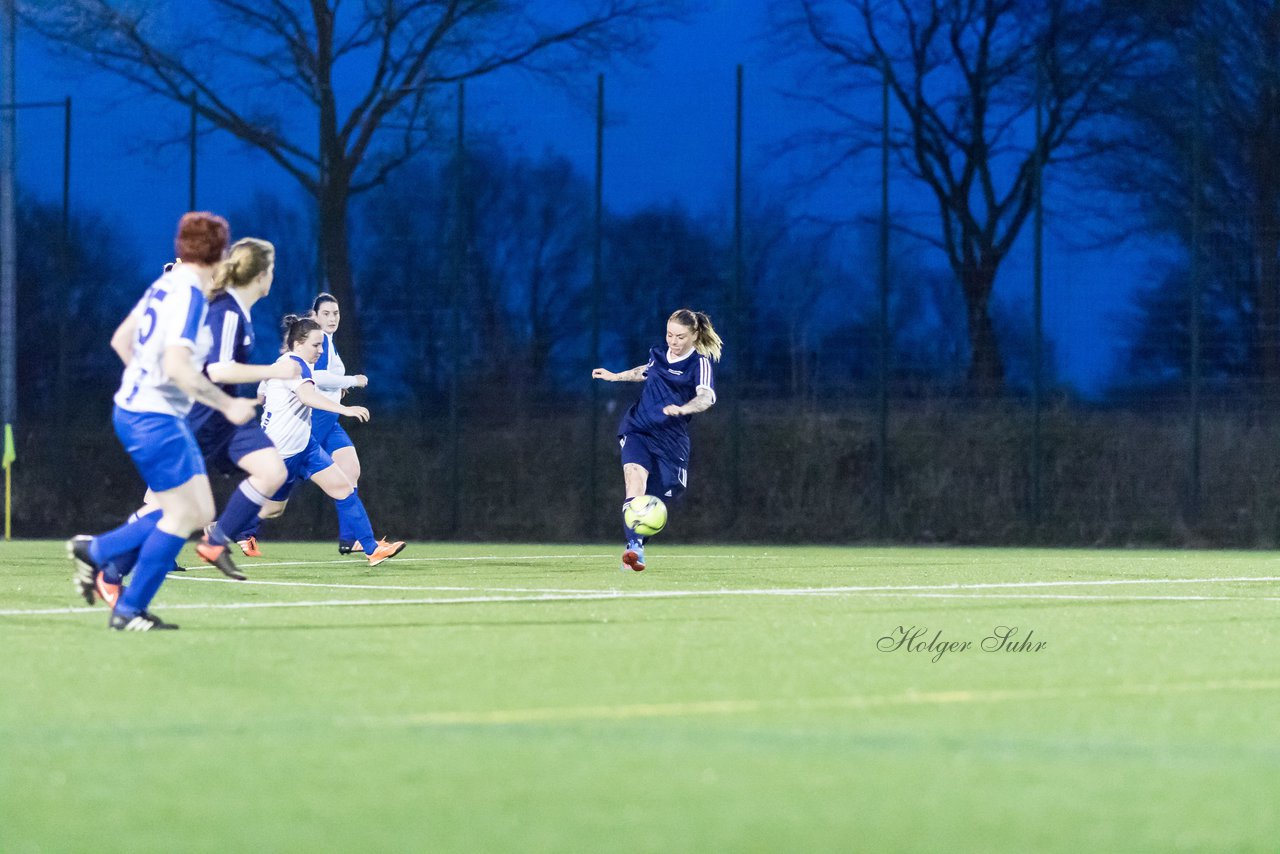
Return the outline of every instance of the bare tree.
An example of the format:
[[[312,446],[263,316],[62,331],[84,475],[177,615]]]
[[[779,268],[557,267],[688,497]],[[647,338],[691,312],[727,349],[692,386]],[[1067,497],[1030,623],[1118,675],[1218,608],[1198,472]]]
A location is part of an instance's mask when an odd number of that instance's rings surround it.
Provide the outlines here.
[[[1201,270],[1202,338],[1207,344],[1201,358],[1206,377],[1246,373],[1258,380],[1264,399],[1274,404],[1280,397],[1280,159],[1280,8],[1273,4],[1204,0],[1176,10],[1138,5],[1137,13],[1159,30],[1160,38],[1143,70],[1123,91],[1122,123],[1113,123],[1119,155],[1102,175],[1112,186],[1135,199],[1150,231],[1174,238],[1196,255]],[[1165,363],[1189,371],[1187,317],[1171,322],[1170,313],[1178,308],[1186,315],[1189,276],[1180,273],[1161,280],[1162,293],[1141,293],[1136,307],[1146,319],[1134,329],[1132,364],[1147,365],[1158,355]],[[1238,340],[1244,340],[1247,357],[1240,362]],[[1200,221],[1193,227],[1193,210]]]
[[[363,0],[354,4],[340,0],[203,0],[199,2],[142,3],[131,0],[28,0],[20,3],[25,20],[65,54],[106,70],[155,95],[184,103],[195,93],[201,117],[260,150],[300,183],[317,205],[319,263],[327,286],[351,313],[357,309],[348,246],[348,206],[351,198],[379,184],[426,145],[435,95],[447,86],[513,66],[553,73],[590,60],[634,54],[649,44],[652,23],[679,15],[683,0],[563,0],[557,3],[527,3],[520,0]],[[359,339],[347,344],[358,361]]]
[[[893,129],[892,142],[901,168],[928,188],[938,207],[938,231],[896,226],[943,250],[964,294],[971,358],[967,377],[972,392],[998,394],[1004,383],[1004,366],[991,315],[991,294],[998,272],[1034,208],[1037,164],[1083,156],[1072,144],[1083,123],[1103,110],[1105,87],[1143,42],[1140,32],[1116,26],[1107,0],[778,0],[789,46],[817,46],[826,90],[813,98],[839,118],[840,152],[831,170],[877,145],[882,131],[878,109],[870,119],[850,107],[849,88],[888,83],[892,99],[906,121]],[[1038,97],[1043,107],[1043,122],[1038,134],[1033,120]]]

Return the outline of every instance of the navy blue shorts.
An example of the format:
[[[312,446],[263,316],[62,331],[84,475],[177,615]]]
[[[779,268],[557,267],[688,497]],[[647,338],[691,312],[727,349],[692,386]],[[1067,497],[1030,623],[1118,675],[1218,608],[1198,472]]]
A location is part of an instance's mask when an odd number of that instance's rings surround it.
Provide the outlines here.
[[[353,443],[343,427],[338,423],[339,414],[322,410],[314,409],[312,413],[312,436],[327,453],[331,455],[341,448],[348,447],[353,447]]]
[[[643,468],[650,474],[645,493],[669,500],[679,498],[687,487],[687,460],[649,435],[641,433],[631,433],[619,437],[622,465],[633,463]]]
[[[195,438],[203,454],[207,469],[225,474],[234,474],[240,472],[239,461],[249,454],[265,448],[274,448],[273,444],[257,422],[249,422],[240,426],[234,425],[219,413],[214,413],[195,428]]]
[[[334,465],[332,458],[319,444],[313,436],[305,448],[298,453],[284,459],[287,475],[286,481],[278,491],[270,498],[274,501],[286,501],[294,487],[303,480]]]
[[[116,433],[149,488],[155,492],[163,492],[181,486],[195,476],[206,474],[206,469],[197,443],[185,419],[178,416],[152,412],[138,413],[125,410],[117,406],[113,412],[113,424]]]

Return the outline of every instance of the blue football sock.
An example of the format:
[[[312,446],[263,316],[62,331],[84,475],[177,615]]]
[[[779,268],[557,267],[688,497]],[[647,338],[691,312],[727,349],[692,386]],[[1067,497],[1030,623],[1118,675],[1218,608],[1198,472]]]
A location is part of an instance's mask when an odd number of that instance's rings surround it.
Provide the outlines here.
[[[89,549],[90,554],[99,565],[106,563],[115,558],[137,550],[148,538],[154,529],[162,514],[158,512],[153,512],[118,527],[106,533],[94,537]]]
[[[134,569],[134,579],[122,596],[115,609],[117,613],[127,617],[135,616],[147,609],[185,543],[186,539],[155,528],[148,537],[140,552],[138,562]]]
[[[140,549],[136,549],[116,557],[100,565],[103,577],[106,582],[114,584],[121,584],[126,576],[131,572],[138,559]]]
[[[257,516],[267,498],[250,485],[246,478],[231,495],[222,514],[209,531],[209,541],[218,545],[227,545],[233,538],[237,540],[244,538],[248,535],[243,533]]]
[[[340,500],[335,500],[339,521],[340,537],[343,531],[350,532],[351,540],[360,542],[366,553],[371,554],[376,550],[377,544],[374,537],[370,520],[357,492],[353,490],[349,496]]]
[[[338,517],[338,525],[339,529],[338,538],[339,542],[343,544],[349,544],[354,542],[359,539],[359,532],[351,530],[352,518],[352,514],[344,514],[339,508]],[[357,496],[358,490],[353,488],[352,496]],[[335,506],[341,504],[335,498]]]
[[[629,498],[623,505],[623,522],[624,536],[627,543],[629,545],[633,542],[639,542],[642,540],[637,533],[630,527],[626,524],[625,517],[625,509],[630,500]]]
[[[236,536],[237,541],[243,540],[251,537],[255,537],[259,531],[262,521],[261,517],[255,515],[240,531]]]

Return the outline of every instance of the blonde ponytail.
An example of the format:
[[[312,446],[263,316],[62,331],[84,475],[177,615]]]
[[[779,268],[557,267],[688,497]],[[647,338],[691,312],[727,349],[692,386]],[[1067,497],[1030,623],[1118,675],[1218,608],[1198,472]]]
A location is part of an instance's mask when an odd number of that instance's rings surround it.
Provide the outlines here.
[[[214,278],[214,294],[220,293],[230,288],[239,288],[248,284],[272,266],[275,254],[274,245],[267,241],[248,237],[236,241],[231,247],[226,257],[217,267]]]

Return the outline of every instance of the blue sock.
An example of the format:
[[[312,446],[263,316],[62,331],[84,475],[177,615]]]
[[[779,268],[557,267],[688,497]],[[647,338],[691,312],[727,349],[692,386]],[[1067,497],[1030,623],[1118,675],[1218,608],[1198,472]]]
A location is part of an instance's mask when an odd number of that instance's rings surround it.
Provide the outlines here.
[[[162,514],[158,512],[153,512],[105,533],[94,537],[89,549],[91,557],[100,565],[108,562],[115,558],[136,550],[146,541],[154,529]]]
[[[359,532],[351,529],[352,519],[351,514],[344,514],[339,507],[338,518],[338,525],[339,529],[338,538],[339,542],[343,544],[349,544],[354,542],[359,539]],[[353,489],[352,496],[356,495],[359,490]],[[335,506],[341,505],[339,501],[335,500]]]
[[[351,536],[351,540],[360,542],[366,553],[371,554],[376,550],[377,546],[373,533],[371,523],[357,492],[353,490],[349,496],[340,500],[335,500],[339,522],[340,537],[344,536],[343,532],[348,532]]]
[[[148,537],[140,552],[133,582],[128,587],[117,604],[116,613],[128,617],[135,616],[147,609],[185,543],[186,538],[170,534],[156,528]]]
[[[140,549],[136,549],[116,557],[100,565],[103,577],[106,582],[114,584],[121,584],[137,562]]]
[[[267,498],[252,487],[246,478],[231,495],[222,514],[212,527],[208,534],[210,542],[219,545],[227,545],[233,536],[237,540],[245,538],[243,532],[257,516]]]
[[[256,537],[261,525],[262,520],[260,516],[255,515],[240,531],[235,537],[237,541],[243,540],[252,537]]]
[[[629,545],[633,542],[642,542],[642,538],[630,527],[625,523],[625,509],[630,500],[629,498],[628,501],[623,503],[623,522],[624,536],[627,543]]]

